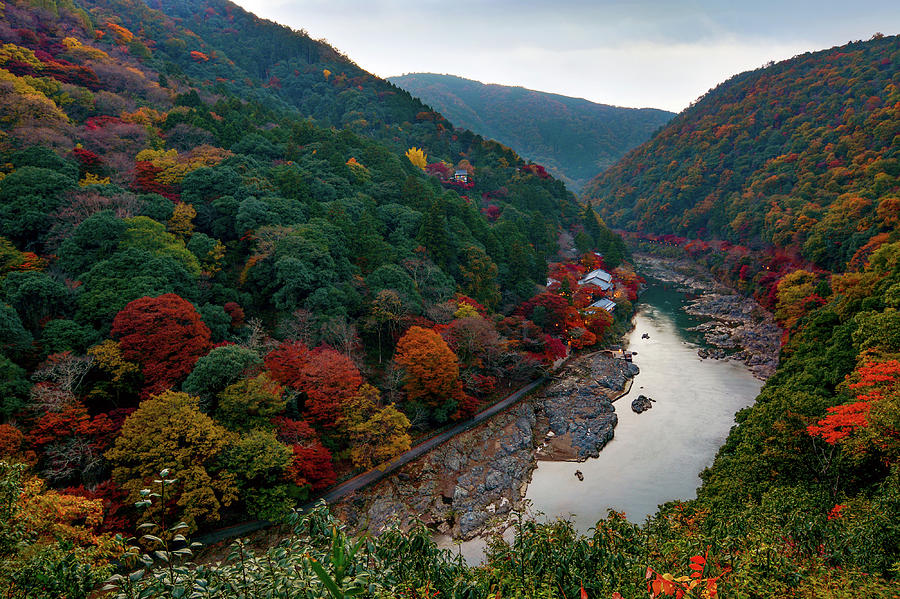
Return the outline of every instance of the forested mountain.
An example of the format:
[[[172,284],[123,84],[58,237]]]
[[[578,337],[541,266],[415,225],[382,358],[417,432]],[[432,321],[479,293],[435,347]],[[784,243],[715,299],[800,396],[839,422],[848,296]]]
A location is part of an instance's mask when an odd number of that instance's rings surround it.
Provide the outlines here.
[[[585,313],[541,291],[561,233],[572,234],[583,251],[600,249],[612,271],[625,257],[624,242],[578,205],[564,184],[500,144],[458,128],[407,93],[363,71],[328,45],[219,1],[21,0],[0,4],[0,554],[0,577],[14,596],[79,596],[108,571],[114,532],[131,530],[141,490],[166,466],[177,476],[165,513],[196,530],[229,520],[282,517],[302,500],[358,469],[369,468],[408,448],[414,436],[472,414],[482,404],[535,377],[573,341],[580,346],[598,343],[612,323],[610,315]],[[566,314],[561,327],[550,307]]]
[[[608,201],[626,201],[655,160],[672,169],[671,182],[653,170],[669,207],[649,195],[632,207],[600,207],[619,224],[639,223],[667,235],[650,241],[667,251],[677,244],[729,281],[772,307],[786,331],[781,366],[754,407],[743,412],[694,501],[669,503],[641,527],[612,512],[586,539],[566,523],[520,522],[515,544],[493,543],[485,567],[471,568],[435,546],[424,530],[355,540],[321,512],[293,519],[296,536],[265,554],[236,543],[222,564],[192,565],[182,535],[249,518],[283,519],[309,497],[408,448],[415,437],[462,418],[537,375],[570,349],[590,348],[624,327],[640,280],[625,263],[625,244],[539,165],[525,162],[511,149],[462,129],[400,89],[359,69],[329,46],[220,1],[18,0],[0,3],[0,593],[15,598],[155,597],[639,597],[895,597],[900,553],[900,244],[897,240],[897,38],[883,38],[789,61],[725,84],[611,171],[624,178]],[[763,245],[767,240],[848,273],[799,268],[791,255],[674,236],[694,230]],[[599,266],[611,270],[618,318],[589,305],[605,292],[573,285],[580,274]],[[668,215],[676,200],[688,206],[708,179],[729,193],[688,211],[685,223]],[[738,174],[785,168],[784,188],[743,183]],[[583,257],[553,265],[560,239],[572,237]],[[786,237],[767,236],[759,210],[775,211]],[[693,121],[721,95],[739,106]],[[718,160],[729,167],[713,180],[703,173]],[[683,144],[676,151],[661,142],[674,136]]]
[[[629,150],[649,139],[651,135],[673,117],[674,113],[651,108],[635,109],[599,104],[582,99],[510,86],[483,83],[455,76],[426,73],[413,73],[388,79],[430,105],[457,124],[512,147],[524,157],[544,165],[553,175],[559,177],[577,191],[590,179],[617,161]]]
[[[900,166],[900,38],[877,35],[872,39],[801,56],[736,76],[715,88],[678,116],[649,142],[589,183],[584,193],[610,224],[620,228],[783,248],[827,269],[842,269],[850,262],[862,263],[877,244],[897,236]]]

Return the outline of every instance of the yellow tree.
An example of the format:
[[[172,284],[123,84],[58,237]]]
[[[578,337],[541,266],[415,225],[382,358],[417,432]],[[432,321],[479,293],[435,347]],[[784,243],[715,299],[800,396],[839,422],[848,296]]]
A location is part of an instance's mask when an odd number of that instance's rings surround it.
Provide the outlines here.
[[[177,480],[173,488],[178,517],[195,530],[199,521],[214,521],[219,519],[221,508],[229,505],[236,499],[237,489],[234,476],[221,467],[220,455],[234,442],[234,435],[219,425],[200,410],[198,399],[181,392],[166,391],[142,402],[137,410],[127,418],[113,448],[105,454],[113,467],[112,474],[113,480],[129,493],[131,502],[140,500],[140,490],[145,488],[162,469],[169,468]]]
[[[424,170],[427,164],[427,157],[423,149],[415,147],[411,147],[405,154],[411,163],[420,169]]]
[[[777,299],[775,317],[784,324],[786,328],[790,328],[804,313],[804,305],[802,300],[814,294],[819,279],[814,273],[800,269],[784,276],[779,282],[777,288]]]
[[[173,234],[179,239],[185,242],[189,239],[194,229],[193,219],[196,217],[197,213],[191,204],[180,202],[174,206],[172,215],[167,224],[168,231]]]
[[[344,416],[339,424],[351,445],[350,456],[355,466],[362,468],[369,468],[386,461],[410,448],[411,438],[408,432],[410,424],[408,418],[391,404],[383,407],[379,391],[369,384],[364,384],[344,406],[343,410]]]

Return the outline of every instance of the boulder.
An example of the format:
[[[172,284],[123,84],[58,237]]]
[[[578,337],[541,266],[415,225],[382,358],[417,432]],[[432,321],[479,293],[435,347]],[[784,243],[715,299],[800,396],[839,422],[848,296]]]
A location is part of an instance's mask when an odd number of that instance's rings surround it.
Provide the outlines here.
[[[634,412],[639,414],[653,407],[651,402],[656,401],[643,395],[639,395],[636,399],[632,401],[631,407]]]

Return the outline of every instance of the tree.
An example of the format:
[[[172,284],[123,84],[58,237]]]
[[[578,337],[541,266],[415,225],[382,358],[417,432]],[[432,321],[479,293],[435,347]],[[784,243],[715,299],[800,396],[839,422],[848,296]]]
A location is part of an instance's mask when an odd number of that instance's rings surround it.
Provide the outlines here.
[[[195,280],[181,264],[166,256],[155,257],[146,251],[132,248],[118,253],[96,264],[81,278],[83,291],[78,297],[78,320],[91,322],[99,326],[107,326],[114,315],[130,302],[141,297],[175,293],[191,300],[196,294]]]
[[[20,410],[24,407],[30,386],[26,376],[26,371],[1,354],[0,355],[0,419],[5,420]]]
[[[116,544],[110,536],[98,532],[104,516],[102,502],[46,489],[43,480],[25,475],[25,466],[0,460],[0,554],[4,555],[0,573],[4,586],[4,593],[11,597],[86,597],[110,574],[109,557],[115,552]]]
[[[412,164],[420,169],[424,170],[427,165],[427,157],[423,149],[415,147],[410,147],[405,154],[408,159]]]
[[[20,318],[15,309],[11,306],[5,303],[0,302],[0,352],[6,353],[15,356],[23,352],[29,348],[33,340],[32,336],[23,326]]]
[[[112,256],[118,247],[127,228],[127,224],[122,219],[118,218],[110,211],[105,210],[92,215],[85,219],[76,227],[74,231],[63,240],[58,251],[60,267],[72,276],[78,276],[87,271],[95,264]]]
[[[200,411],[198,399],[184,393],[166,391],[142,402],[138,409],[127,418],[112,449],[105,453],[112,466],[112,479],[129,493],[129,499],[133,501],[140,499],[140,491],[163,469],[167,468],[178,474],[174,495],[174,502],[178,517],[195,529],[199,523],[219,520],[221,508],[229,505],[238,497],[234,475],[221,467],[221,457],[224,451],[233,444],[234,436]]]
[[[266,365],[275,380],[300,392],[306,397],[302,405],[304,413],[320,426],[334,429],[341,414],[343,404],[351,398],[363,381],[362,377],[355,365],[347,356],[327,347],[320,347],[310,351],[303,344],[296,342],[284,342],[266,357]]]
[[[463,292],[490,308],[496,306],[500,300],[500,288],[497,280],[498,268],[483,249],[476,246],[469,246],[464,249],[466,261],[459,267],[464,281]]]
[[[275,520],[286,515],[294,505],[291,496],[291,484],[286,483],[289,469],[293,460],[293,453],[291,449],[278,441],[272,432],[257,429],[241,436],[226,449],[222,458],[225,468],[234,475],[240,493],[240,497],[247,507],[248,513],[255,517],[270,520]]]
[[[182,385],[182,390],[191,395],[199,398],[203,407],[208,411],[215,410],[215,398],[230,385],[247,376],[253,376],[262,366],[262,360],[257,352],[251,349],[236,345],[226,345],[214,348],[207,354],[199,359]]]
[[[455,318],[449,325],[444,334],[450,346],[462,364],[467,367],[486,367],[494,365],[498,362],[503,351],[503,343],[495,328],[472,308],[474,315]],[[460,306],[469,306],[469,304],[461,303]]]
[[[343,407],[343,416],[339,423],[340,429],[349,442],[351,459],[356,467],[368,469],[386,461],[410,448],[411,440],[408,430],[410,425],[408,418],[391,404],[386,406],[382,404],[379,391],[369,384],[363,384],[357,392]]]
[[[72,292],[60,281],[43,272],[27,271],[23,272],[10,272],[0,283],[0,295],[11,305],[15,308],[22,319],[23,324],[33,333],[39,332],[42,324],[51,317],[64,315],[70,310],[73,302]]]
[[[220,394],[217,412],[217,417],[224,425],[232,430],[244,431],[260,428],[270,428],[270,418],[283,412],[287,403],[282,387],[275,382],[264,372],[255,377],[240,380],[230,385]]]
[[[198,259],[187,248],[182,240],[166,230],[165,226],[145,216],[138,216],[126,220],[128,227],[123,236],[121,247],[126,248],[138,248],[149,252],[155,256],[166,256],[181,264],[191,275],[198,276],[201,271]]]
[[[335,483],[337,479],[333,467],[331,452],[321,444],[318,434],[306,421],[298,421],[283,417],[276,417],[272,421],[276,428],[276,433],[278,440],[290,446],[293,452],[293,460],[289,470],[289,476],[298,486],[311,489],[315,491],[323,489]]]
[[[457,357],[442,338],[436,332],[413,325],[398,342],[394,360],[405,372],[404,388],[410,401],[424,404],[432,410],[432,415],[438,423],[445,421],[455,412],[462,395]]]
[[[140,363],[145,381],[144,396],[157,393],[184,379],[191,371],[196,361],[208,351],[210,340],[210,332],[192,305],[175,294],[165,294],[158,297],[144,297],[131,302],[113,319],[112,334],[117,337],[125,359]]]
[[[26,247],[42,239],[50,227],[50,215],[61,203],[66,190],[76,187],[76,180],[53,170],[31,166],[23,166],[7,176],[0,183],[0,228],[8,238],[21,244],[19,247]]]
[[[385,332],[392,342],[399,333],[401,324],[408,313],[398,293],[390,289],[384,289],[373,299],[370,309],[370,313],[364,323],[365,328],[377,331],[377,344],[380,364],[382,360],[383,338]]]

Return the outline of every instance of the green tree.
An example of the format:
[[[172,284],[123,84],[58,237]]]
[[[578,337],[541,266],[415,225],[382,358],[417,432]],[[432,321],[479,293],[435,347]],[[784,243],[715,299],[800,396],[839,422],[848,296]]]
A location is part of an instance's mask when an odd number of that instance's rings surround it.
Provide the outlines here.
[[[139,216],[125,220],[127,227],[121,244],[122,248],[135,248],[144,250],[155,256],[162,257],[168,257],[181,264],[191,275],[196,276],[200,274],[200,265],[198,259],[186,247],[183,241],[167,231],[165,225],[144,216]]]
[[[76,180],[70,177],[52,170],[31,166],[22,166],[0,181],[0,228],[7,237],[26,247],[42,241],[50,227],[50,216],[60,205],[66,191],[76,186]]]
[[[224,467],[235,476],[240,495],[251,516],[268,520],[277,520],[286,516],[294,505],[293,497],[296,493],[295,485],[286,481],[289,468],[293,460],[293,453],[290,448],[278,441],[273,432],[257,429],[242,435],[227,448],[222,457]]]
[[[483,249],[476,246],[469,246],[464,250],[465,262],[459,266],[463,279],[463,292],[488,308],[493,308],[500,302],[500,288],[497,280],[498,268]]]
[[[95,264],[112,256],[118,248],[128,225],[109,211],[103,211],[89,217],[80,223],[75,229],[62,243],[58,251],[59,264],[61,268],[73,276],[77,276],[87,271]]]
[[[215,398],[230,385],[247,376],[255,373],[262,365],[262,360],[257,352],[251,349],[236,345],[227,345],[214,348],[207,354],[199,359],[183,384],[182,389],[187,393],[200,399],[202,405],[209,411],[215,409]]]
[[[39,332],[42,324],[47,319],[54,316],[62,316],[70,311],[73,301],[73,293],[61,282],[45,273],[36,271],[25,271],[23,272],[11,272],[0,283],[0,296],[16,309],[22,319],[23,325],[34,334]]]
[[[219,394],[218,408],[216,413],[218,420],[231,430],[244,431],[255,429],[271,428],[271,418],[283,412],[287,403],[282,387],[274,381],[264,372],[255,377],[243,379],[231,384]]]

